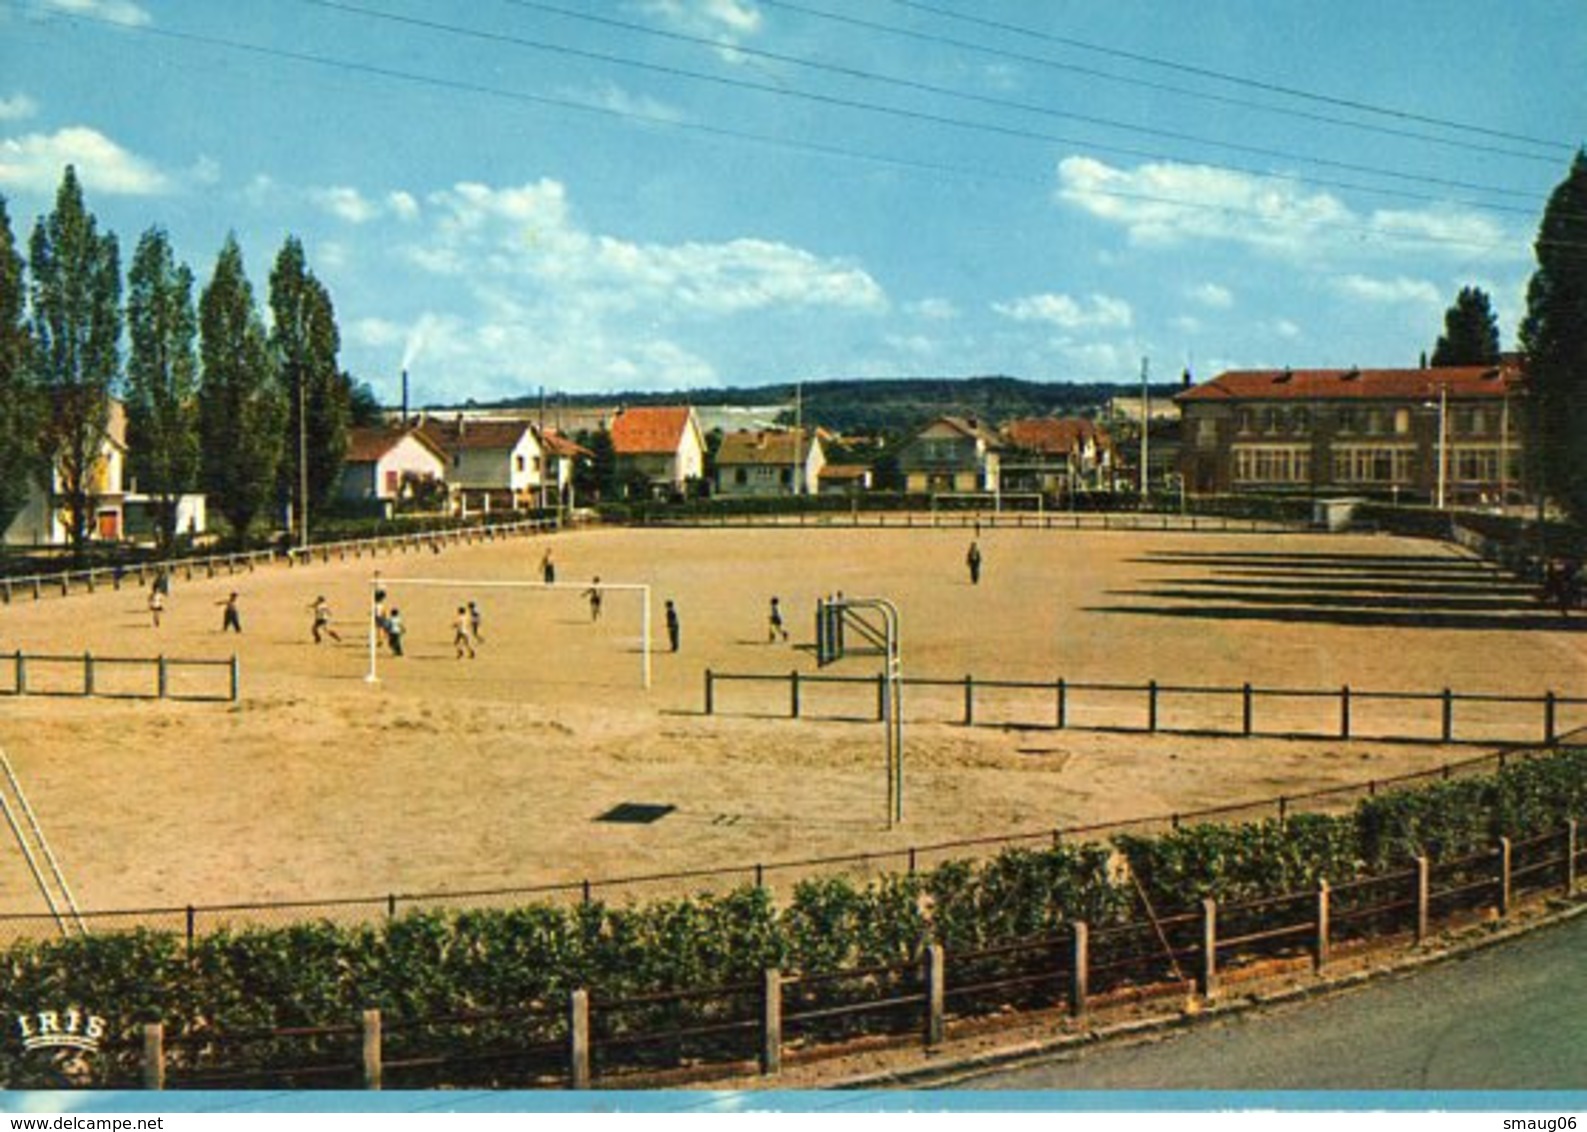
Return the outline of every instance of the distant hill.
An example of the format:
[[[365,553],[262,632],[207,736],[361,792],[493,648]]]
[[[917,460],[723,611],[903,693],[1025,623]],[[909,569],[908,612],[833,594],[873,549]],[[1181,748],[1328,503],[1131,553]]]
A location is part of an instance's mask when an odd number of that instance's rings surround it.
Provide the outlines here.
[[[1111,397],[1139,395],[1140,385],[1125,383],[1040,383],[1007,376],[979,376],[964,378],[832,379],[807,382],[797,388],[806,420],[843,433],[909,432],[942,414],[972,416],[996,423],[1015,418],[1057,415],[1095,415]],[[556,395],[553,400],[566,406],[674,404],[737,406],[785,406],[784,415],[790,419],[797,386],[784,383],[751,387],[591,395]],[[536,395],[479,405],[483,408],[528,409],[540,404]],[[1182,388],[1178,383],[1153,385],[1152,396],[1170,397]]]

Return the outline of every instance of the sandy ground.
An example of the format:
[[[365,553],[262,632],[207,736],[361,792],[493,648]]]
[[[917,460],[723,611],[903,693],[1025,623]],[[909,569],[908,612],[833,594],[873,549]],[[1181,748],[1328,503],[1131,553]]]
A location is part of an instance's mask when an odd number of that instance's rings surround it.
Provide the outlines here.
[[[176,583],[157,630],[136,587],[0,607],[0,651],[241,658],[240,705],[33,696],[0,698],[0,736],[85,909],[361,896],[572,881],[789,861],[1177,811],[1416,770],[1475,753],[1469,748],[956,726],[962,692],[910,692],[906,733],[906,822],[886,830],[883,733],[874,723],[786,720],[787,686],[719,686],[717,716],[703,715],[703,670],[813,674],[812,605],[824,593],[886,595],[901,608],[904,670],[914,675],[1335,688],[1587,694],[1587,631],[1544,614],[1527,594],[1443,547],[1382,536],[1296,536],[985,530],[983,582],[970,586],[964,564],[970,531],[813,529],[640,531],[598,530]],[[380,656],[378,683],[366,683],[368,583],[377,566],[408,626],[406,657]],[[611,590],[597,624],[579,590],[594,578],[651,585],[656,643],[652,688],[642,688],[639,594]],[[1325,731],[1338,721],[1334,700],[1261,701],[1259,725]],[[1356,703],[1359,729],[1437,731],[1437,706]],[[981,720],[1050,719],[1052,692],[983,696]],[[40,911],[39,898],[13,850],[0,857],[0,912]],[[1461,729],[1537,730],[1536,710],[1461,705]],[[805,708],[826,717],[873,711],[874,690],[805,689]],[[1139,723],[1140,699],[1075,696],[1071,721]],[[478,658],[457,660],[450,638],[455,606],[472,597],[484,612]],[[1236,724],[1239,704],[1164,699],[1164,722]],[[567,591],[492,589],[484,581],[534,580],[549,546]],[[648,826],[596,820],[623,801],[675,806]],[[312,644],[309,605],[323,594],[343,640]],[[32,664],[33,687],[72,687],[81,666]],[[671,598],[682,615],[682,650],[666,652],[661,603]],[[244,633],[222,636],[218,601],[238,591]],[[781,597],[792,640],[766,642],[770,595]],[[102,674],[101,686],[152,685],[146,670]],[[179,688],[223,687],[219,671],[176,675]],[[876,658],[852,658],[827,671],[873,674]],[[404,585],[414,577],[471,581],[458,590]],[[1560,728],[1587,724],[1587,708],[1561,709]]]

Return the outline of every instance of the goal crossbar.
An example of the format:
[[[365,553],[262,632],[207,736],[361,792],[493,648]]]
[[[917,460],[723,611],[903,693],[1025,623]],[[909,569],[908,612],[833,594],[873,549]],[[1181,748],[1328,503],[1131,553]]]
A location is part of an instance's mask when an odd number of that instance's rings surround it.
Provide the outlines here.
[[[603,594],[609,592],[635,592],[641,594],[641,655],[643,688],[649,690],[652,682],[651,585],[642,583],[574,582],[547,582],[523,580],[462,580],[380,575],[370,579],[371,592],[368,637],[368,652],[369,664],[366,682],[378,682],[378,636],[376,591],[380,588],[402,586],[450,589],[515,589],[589,592],[592,588]]]

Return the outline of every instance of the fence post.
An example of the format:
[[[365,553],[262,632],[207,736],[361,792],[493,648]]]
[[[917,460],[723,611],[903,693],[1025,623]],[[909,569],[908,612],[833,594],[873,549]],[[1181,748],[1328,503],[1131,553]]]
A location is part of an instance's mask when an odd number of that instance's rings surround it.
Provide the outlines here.
[[[967,673],[964,679],[964,706],[963,725],[967,727],[973,725],[974,719],[974,686],[973,677]]]
[[[1415,858],[1416,874],[1416,906],[1415,943],[1422,944],[1427,938],[1429,933],[1430,891],[1430,866],[1427,856],[1419,856]]]
[[[240,660],[238,655],[234,653],[230,661],[230,702],[238,702],[240,694]]]
[[[569,994],[569,1087],[578,1090],[589,1089],[591,1080],[590,1017],[588,990],[576,989]]]
[[[1251,683],[1247,682],[1242,685],[1242,729],[1244,737],[1250,737],[1253,733],[1253,689]]]
[[[801,713],[800,696],[800,677],[797,670],[791,670],[790,675],[790,718],[798,719]]]
[[[381,1011],[377,1008],[364,1009],[362,1016],[362,1059],[363,1087],[368,1090],[380,1090],[382,1086],[383,1069],[382,1060],[382,1022]]]
[[[162,654],[157,657],[157,696],[161,699],[167,698],[169,687],[167,658]]]
[[[27,694],[27,681],[26,660],[22,651],[18,649],[15,654],[15,678],[16,694],[20,696]]]
[[[1070,1012],[1072,1016],[1081,1017],[1086,1013],[1089,994],[1089,927],[1086,921],[1073,921],[1071,925],[1072,933],[1072,942],[1070,988]]]
[[[886,718],[886,695],[887,689],[885,672],[879,672],[876,677],[877,695],[877,701],[876,718],[877,722],[884,722]]]
[[[1349,739],[1351,730],[1350,703],[1350,689],[1348,685],[1344,685],[1341,689],[1340,709],[1341,713],[1340,720],[1340,739],[1345,740]]]
[[[93,659],[90,652],[86,651],[83,655],[84,666],[83,677],[83,695],[88,698],[95,694],[95,673]]]
[[[763,971],[762,1036],[760,1067],[762,1075],[775,1075],[781,1071],[782,1026],[782,991],[780,970],[772,967]]]
[[[144,1089],[158,1091],[165,1089],[165,1074],[166,1070],[163,1039],[163,1022],[144,1023],[143,1030],[142,1063],[142,1081]]]
[[[1319,879],[1317,892],[1316,915],[1315,964],[1316,971],[1322,971],[1329,962],[1330,954],[1331,916],[1330,887],[1326,879]]]
[[[1552,746],[1557,742],[1556,730],[1556,697],[1554,691],[1550,690],[1544,694],[1544,744]]]
[[[1203,998],[1212,998],[1217,992],[1217,905],[1215,899],[1208,897],[1201,901],[1201,943],[1202,961],[1198,991]]]
[[[1147,686],[1148,700],[1148,710],[1147,729],[1149,733],[1155,733],[1157,729],[1158,715],[1158,687],[1155,679],[1150,679]]]
[[[1442,692],[1442,742],[1449,743],[1453,741],[1453,720],[1454,706],[1453,695],[1450,689],[1446,687]]]
[[[1066,725],[1067,706],[1066,685],[1065,678],[1059,677],[1056,683],[1056,723],[1058,729],[1064,729]]]
[[[704,711],[706,715],[714,715],[714,677],[711,668],[706,668],[704,674]]]
[[[1499,883],[1499,914],[1504,917],[1510,912],[1512,901],[1512,875],[1513,847],[1511,839],[1507,837],[1500,837],[1498,843]]]
[[[927,1004],[924,1039],[927,1046],[931,1048],[942,1043],[944,1035],[945,992],[945,953],[941,944],[930,944],[925,951],[925,973]]]
[[[1576,865],[1578,838],[1578,828],[1576,819],[1568,819],[1566,823],[1566,850],[1565,893],[1566,897],[1573,896],[1576,885]]]

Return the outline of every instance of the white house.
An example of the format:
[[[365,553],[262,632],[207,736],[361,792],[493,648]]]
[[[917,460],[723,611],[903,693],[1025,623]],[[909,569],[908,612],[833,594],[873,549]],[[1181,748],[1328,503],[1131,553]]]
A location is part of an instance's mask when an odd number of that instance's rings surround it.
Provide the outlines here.
[[[387,428],[354,428],[349,431],[348,449],[343,467],[338,495],[347,500],[398,500],[414,483],[428,480],[445,481],[447,472],[447,454],[420,430],[395,430]]]
[[[514,510],[538,506],[545,477],[546,455],[536,432],[528,421],[511,419],[470,419],[460,415],[450,420],[429,419],[420,424],[418,431],[445,455],[445,477],[461,510]]]
[[[106,433],[101,445],[99,458],[90,476],[90,483],[95,509],[89,527],[91,538],[118,542],[125,534],[124,506],[126,499],[124,480],[127,451],[125,409],[120,401],[112,399]],[[69,538],[70,521],[61,492],[63,486],[59,466],[52,468],[50,490],[46,493],[38,483],[31,483],[28,500],[4,532],[4,543],[17,546],[57,546],[66,544]]]
[[[654,492],[682,493],[690,482],[703,479],[705,444],[699,421],[691,407],[637,407],[620,410],[612,421],[610,429],[619,475],[623,477],[643,476]]]
[[[715,492],[720,496],[758,496],[815,494],[826,460],[819,432],[812,430],[784,430],[736,431],[725,436],[716,458]]]

